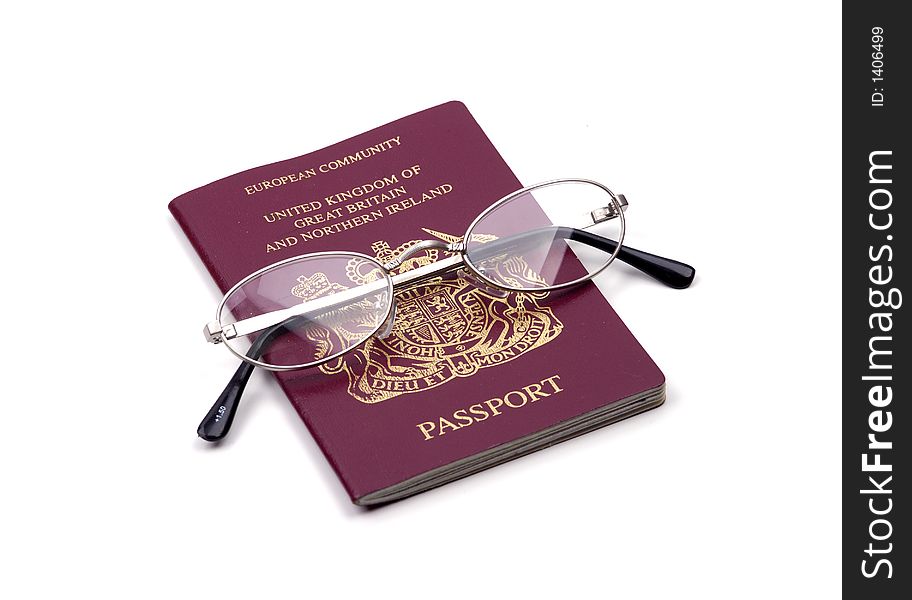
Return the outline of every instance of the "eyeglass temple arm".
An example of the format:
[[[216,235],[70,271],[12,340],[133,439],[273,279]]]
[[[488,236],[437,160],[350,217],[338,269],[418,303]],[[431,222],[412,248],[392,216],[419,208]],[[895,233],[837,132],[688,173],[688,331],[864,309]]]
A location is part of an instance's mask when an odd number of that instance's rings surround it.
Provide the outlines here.
[[[255,366],[243,360],[239,367],[200,424],[197,431],[199,437],[208,442],[218,442],[228,434],[238,409],[240,399]],[[247,353],[248,357],[258,361],[265,350],[278,336],[308,320],[305,315],[297,315],[286,320],[265,330],[255,339]]]
[[[617,256],[618,259],[648,275],[667,286],[676,289],[684,289],[690,286],[695,276],[695,268],[682,262],[645,252],[622,244]],[[557,229],[562,237],[566,237],[571,240],[580,242],[607,252],[614,252],[618,242],[584,230],[572,228],[561,227]]]
[[[611,254],[617,246],[617,241],[584,230],[569,227],[551,226],[499,239],[474,248],[471,253],[478,259],[494,256],[506,251],[519,252],[521,247],[549,244],[555,239],[565,239],[582,243]],[[689,287],[695,277],[695,269],[687,264],[632,248],[622,244],[616,258],[630,265],[667,286],[677,289],[683,289]]]

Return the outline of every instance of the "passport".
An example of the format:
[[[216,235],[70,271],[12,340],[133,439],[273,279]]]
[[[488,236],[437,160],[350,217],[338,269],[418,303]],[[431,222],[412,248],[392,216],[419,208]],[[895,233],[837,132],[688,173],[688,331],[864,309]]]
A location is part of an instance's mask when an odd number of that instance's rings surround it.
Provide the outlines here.
[[[396,291],[397,316],[389,337],[372,341],[320,367],[273,374],[356,505],[372,505],[402,499],[658,406],[665,400],[665,377],[592,282],[550,293],[496,293],[457,273]],[[168,207],[222,293],[250,273],[276,261],[311,252],[354,251],[372,255],[384,264],[422,239],[458,241],[474,218],[493,202],[523,186],[462,103],[453,101],[406,117],[309,154],[241,172],[176,197]],[[430,249],[409,258],[399,270],[415,268],[443,258],[442,250]]]

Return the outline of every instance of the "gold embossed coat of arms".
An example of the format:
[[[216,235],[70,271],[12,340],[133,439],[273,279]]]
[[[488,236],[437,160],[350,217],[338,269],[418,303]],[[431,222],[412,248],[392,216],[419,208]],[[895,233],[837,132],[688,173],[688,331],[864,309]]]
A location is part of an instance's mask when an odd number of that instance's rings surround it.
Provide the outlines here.
[[[348,393],[360,402],[375,403],[441,386],[458,377],[469,377],[479,370],[503,364],[546,344],[560,335],[563,326],[549,307],[538,304],[548,293],[503,293],[480,284],[463,271],[423,282],[396,292],[396,317],[390,334],[382,339],[374,337],[356,349],[319,368],[326,374],[346,373],[348,380]],[[386,242],[378,241],[371,246],[378,261],[385,264],[419,241],[413,240],[393,249]],[[403,272],[437,261],[439,250],[431,249],[406,261],[394,272]],[[519,258],[506,266],[511,277],[528,279],[539,277]],[[425,229],[427,233],[448,242],[459,241],[459,237]],[[352,268],[347,274],[354,284],[363,284],[365,275]],[[303,292],[300,286],[292,292],[306,300],[314,294]]]

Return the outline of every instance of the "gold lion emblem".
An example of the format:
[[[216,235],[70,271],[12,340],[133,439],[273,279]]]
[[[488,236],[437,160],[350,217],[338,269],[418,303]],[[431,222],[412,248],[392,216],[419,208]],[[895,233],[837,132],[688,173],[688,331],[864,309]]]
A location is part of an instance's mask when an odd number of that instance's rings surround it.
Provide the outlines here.
[[[396,317],[390,334],[384,339],[373,337],[354,350],[319,368],[326,374],[345,372],[348,378],[348,393],[359,402],[374,404],[405,394],[421,392],[444,384],[458,377],[469,377],[481,369],[492,367],[511,361],[555,339],[564,329],[549,307],[538,304],[549,292],[504,293],[484,287],[463,271],[420,283],[396,292]],[[303,278],[293,290],[294,295],[307,299],[335,291],[329,282]],[[502,263],[508,281],[541,280],[521,258]],[[393,250],[388,243],[379,240],[371,246],[379,263],[387,263],[420,240],[412,240]],[[395,272],[403,272],[437,261],[438,249],[429,249],[423,254],[408,258]],[[355,260],[346,274],[353,283],[361,284],[377,275],[358,273]],[[460,237],[425,229],[430,235],[448,242],[460,241]],[[344,338],[347,332],[338,332]]]

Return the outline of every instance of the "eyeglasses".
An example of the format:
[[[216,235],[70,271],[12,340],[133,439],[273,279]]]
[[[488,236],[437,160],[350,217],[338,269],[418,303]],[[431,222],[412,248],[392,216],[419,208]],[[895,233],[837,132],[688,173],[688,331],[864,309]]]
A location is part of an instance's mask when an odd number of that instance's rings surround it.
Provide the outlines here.
[[[319,252],[297,256],[271,264],[243,278],[227,292],[217,307],[216,319],[204,328],[207,341],[224,345],[243,362],[197,430],[201,439],[218,442],[228,433],[244,389],[254,367],[280,372],[315,367],[353,350],[372,337],[387,338],[396,319],[396,294],[405,294],[409,286],[455,272],[489,294],[502,297],[511,293],[539,293],[562,289],[588,281],[607,268],[617,258],[672,288],[687,288],[696,274],[689,265],[624,246],[626,198],[589,179],[555,179],[523,188],[495,202],[470,223],[464,236],[455,241],[429,240],[409,244],[387,263],[359,252]],[[445,299],[430,299],[426,310],[446,312]],[[427,191],[429,201],[446,190]],[[441,251],[452,256],[435,260]]]

